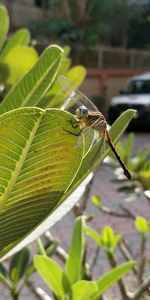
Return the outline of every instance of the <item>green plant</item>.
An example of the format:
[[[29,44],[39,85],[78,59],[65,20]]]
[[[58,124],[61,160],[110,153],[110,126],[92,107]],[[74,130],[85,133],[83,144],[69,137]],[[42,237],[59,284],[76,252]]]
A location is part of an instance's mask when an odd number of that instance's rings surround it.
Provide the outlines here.
[[[123,234],[114,234],[113,229],[109,226],[105,226],[102,231],[101,235],[94,230],[90,227],[87,227],[87,233],[90,238],[95,241],[99,249],[103,250],[109,263],[112,268],[116,267],[121,254],[127,261],[135,258],[135,247],[136,249],[137,266],[134,268],[132,277],[133,281],[137,281],[139,285],[137,289],[133,294],[128,294],[126,286],[122,279],[118,282],[119,290],[120,288],[121,299],[129,299],[136,300],[143,296],[148,294],[149,286],[150,282],[149,273],[149,266],[148,262],[149,258],[146,252],[146,248],[148,241],[150,230],[149,221],[145,218],[141,216],[135,216],[132,207],[128,208],[121,204],[119,210],[109,208],[104,206],[99,196],[92,196],[92,201],[93,205],[97,208],[100,213],[118,218],[119,227],[121,227],[121,220],[125,219],[129,222],[134,222],[135,227],[136,231],[134,235],[134,239],[136,239],[133,246],[134,248],[131,247],[128,240],[128,236]],[[94,256],[94,264],[96,265],[98,257],[98,253],[96,249]],[[139,242],[136,238],[136,232],[140,235]]]
[[[1,5],[0,8],[0,15],[1,23],[0,34],[1,38],[0,39],[0,75],[1,97],[1,101],[4,96],[13,85],[17,83],[24,74],[29,71],[34,64],[38,58],[38,53],[33,47],[29,46],[30,41],[31,37],[30,38],[30,33],[27,28],[23,28],[15,32],[7,42],[6,42],[9,25],[9,17],[7,11],[5,7]],[[18,59],[14,59],[15,56]]]
[[[0,225],[1,227],[0,240],[1,257],[5,254],[22,240],[57,208],[58,208],[87,176],[91,171],[94,162],[95,166],[104,159],[109,150],[107,146],[104,153],[94,161],[93,158],[100,144],[97,144],[84,155],[84,140],[76,152],[77,142],[77,137],[66,132],[63,128],[68,128],[71,120],[75,120],[73,115],[58,109],[45,109],[37,107],[47,94],[50,98],[48,104],[46,101],[45,106],[57,107],[61,96],[61,101],[64,101],[64,95],[62,96],[60,87],[56,81],[57,74],[62,70],[62,65],[67,54],[63,54],[63,49],[57,46],[53,45],[46,48],[35,64],[30,69],[8,92],[0,106],[1,121],[0,125],[1,143],[0,163],[3,170],[1,174],[2,185],[0,206],[1,210]],[[135,112],[131,110],[123,114],[121,118],[117,120],[114,126],[111,130],[111,135],[115,142],[119,138],[133,116]],[[78,86],[86,74],[83,67],[77,67],[67,72],[68,77],[70,76],[73,82],[74,86]],[[64,153],[68,153],[67,162],[65,157]],[[47,153],[47,157],[45,160],[45,153]]]
[[[133,154],[134,153],[133,148],[134,150],[135,139],[135,135],[131,132],[123,143],[119,142],[116,147],[126,165],[132,173],[132,176],[133,180],[138,180],[142,185],[144,189],[149,189],[150,185],[150,163],[148,159],[149,155],[150,148],[150,144],[144,148],[140,149],[137,153]],[[114,156],[113,159],[115,159]]]
[[[19,299],[19,296],[23,287],[24,287],[26,277],[25,277],[27,269],[29,268],[30,256],[29,250],[26,247],[19,252],[15,254],[12,258],[10,262],[10,265],[5,266],[4,264],[0,263],[0,280],[5,286],[7,288],[12,299]]]
[[[26,65],[23,72],[17,73],[17,77],[10,72],[12,60],[12,52],[16,55],[18,47],[29,42],[28,31],[22,31],[14,35],[3,48],[3,43],[6,39],[6,34],[8,27],[8,15],[6,9],[2,6],[0,12],[2,14],[0,32],[2,62],[9,70],[10,77],[5,77],[2,83],[9,87],[4,94],[0,107],[0,193],[0,253],[1,261],[7,258],[21,249],[30,242],[34,240],[72,208],[82,194],[93,175],[91,171],[100,163],[109,152],[109,147],[105,146],[105,151],[95,158],[101,141],[92,147],[82,134],[80,144],[77,136],[69,134],[65,129],[71,128],[71,123],[77,121],[73,115],[60,109],[65,97],[58,83],[57,78],[60,73],[70,78],[73,83],[73,89],[78,87],[84,78],[86,71],[81,65],[70,69],[69,48],[63,49],[55,44],[47,47],[40,57],[29,66]],[[65,291],[60,280],[63,272],[50,258],[47,263],[53,265],[53,271],[56,270],[61,289],[61,296],[72,287],[72,294],[76,296],[77,291],[81,286],[89,291],[86,298],[90,293],[89,286],[92,291],[100,294],[109,286],[133,266],[131,262],[112,271],[109,275],[93,283],[82,282],[84,272],[83,268],[84,240],[85,235],[83,231],[81,242],[77,246],[78,258],[74,253],[74,245],[77,234],[81,233],[80,228],[84,230],[84,219],[78,219],[76,227],[65,271],[69,284],[65,279]],[[13,299],[18,299],[27,273],[31,275],[33,266],[27,270],[23,264],[19,265],[23,251],[12,259],[13,261],[10,268],[9,281],[7,273],[3,272],[1,279],[8,287]],[[116,143],[134,115],[135,110],[127,110],[115,123],[110,130],[112,140]],[[25,53],[23,48],[19,48],[20,54]],[[36,258],[45,262],[45,257]],[[11,59],[4,60],[5,55]],[[74,128],[75,133],[78,128]],[[66,201],[68,205],[64,205]]]
[[[72,239],[67,259],[65,263],[64,270],[53,260],[44,255],[36,255],[34,258],[34,263],[36,268],[53,293],[55,299],[77,299],[88,300],[89,298],[93,300],[99,299],[100,295],[118,280],[136,264],[132,261],[118,266],[111,271],[101,277],[95,281],[90,281],[86,280],[86,274],[84,262],[85,246],[86,230],[85,217],[83,216],[76,219],[73,231]]]

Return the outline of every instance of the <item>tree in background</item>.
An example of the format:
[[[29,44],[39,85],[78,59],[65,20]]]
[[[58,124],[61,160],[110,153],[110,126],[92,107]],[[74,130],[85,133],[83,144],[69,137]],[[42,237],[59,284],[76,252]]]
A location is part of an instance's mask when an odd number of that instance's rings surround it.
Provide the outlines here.
[[[150,9],[148,3],[135,1],[121,0],[92,0],[60,0],[46,0],[46,7],[48,7],[51,12],[51,17],[45,18],[37,23],[31,24],[30,28],[34,37],[37,38],[45,38],[65,44],[68,44],[72,46],[81,45],[86,47],[100,43],[105,45],[129,47],[146,47],[149,42],[149,30]],[[143,29],[146,28],[146,32],[143,38]],[[138,37],[138,43],[137,40],[137,35]]]

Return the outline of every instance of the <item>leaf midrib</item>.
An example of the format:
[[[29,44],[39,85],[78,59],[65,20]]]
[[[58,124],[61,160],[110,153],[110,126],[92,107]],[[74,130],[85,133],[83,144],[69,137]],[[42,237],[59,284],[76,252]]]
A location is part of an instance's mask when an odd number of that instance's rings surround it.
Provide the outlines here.
[[[43,78],[45,78],[49,72],[51,68],[52,70],[53,68],[58,60],[59,60],[60,54],[50,66],[40,79],[41,80],[37,81],[37,83],[28,95],[24,100],[21,105],[21,107],[25,106],[28,102],[28,101],[35,92],[37,88],[41,83],[43,80]],[[48,85],[46,89],[44,89],[44,90],[42,94],[43,96],[49,88],[52,83],[52,80],[49,85]]]
[[[44,110],[40,112],[40,115],[33,128],[30,134],[30,136],[27,141],[25,147],[24,146],[21,156],[20,154],[20,159],[17,161],[15,170],[12,173],[12,175],[9,182],[8,186],[7,186],[5,191],[1,197],[0,198],[0,210],[2,209],[10,195],[15,184],[22,168],[24,162],[33,140],[36,134],[36,132],[42,119],[45,114],[45,112]]]

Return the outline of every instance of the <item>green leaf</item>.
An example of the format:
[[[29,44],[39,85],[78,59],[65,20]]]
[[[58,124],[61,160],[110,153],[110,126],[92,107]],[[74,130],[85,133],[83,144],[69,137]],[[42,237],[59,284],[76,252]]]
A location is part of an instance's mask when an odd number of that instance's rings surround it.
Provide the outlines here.
[[[144,234],[148,232],[149,232],[150,228],[150,227],[147,220],[143,217],[137,216],[134,223],[137,230],[140,234]]]
[[[92,196],[92,203],[98,208],[100,208],[102,205],[100,197],[96,195]]]
[[[75,89],[79,87],[85,78],[86,74],[86,69],[82,66],[79,65],[72,68],[67,72],[65,76],[71,80],[72,84],[72,88],[69,89],[67,95],[64,91],[59,81],[55,81],[54,85],[52,87],[48,92],[42,101],[42,106],[43,108],[52,107],[61,107],[59,106],[63,105],[64,101],[68,95],[68,93],[70,93]]]
[[[63,57],[60,64],[58,74],[64,74],[65,75],[69,68],[71,64],[71,60],[69,58],[65,58]]]
[[[58,128],[58,132],[60,132],[60,136],[65,152],[61,151],[56,153],[57,144],[51,145],[50,149],[54,151],[53,153],[61,156],[62,165],[66,165],[64,162],[67,156],[63,154],[69,152],[68,158],[70,159],[64,171],[65,173],[63,177],[61,173],[60,175],[62,179],[62,187],[60,183],[60,189],[63,193],[56,194],[56,190],[52,190],[53,196],[48,188],[50,183],[47,180],[47,188],[45,191],[47,196],[43,198],[39,198],[39,181],[36,180],[38,176],[33,178],[33,185],[31,184],[32,180],[28,180],[23,182],[27,192],[26,198],[20,199],[19,190],[18,191],[18,198],[22,202],[18,202],[12,197],[8,200],[6,196],[8,205],[5,207],[5,211],[0,216],[0,227],[1,225],[0,238],[1,252],[1,256],[7,253],[3,259],[7,257],[36,238],[56,222],[60,217],[66,213],[78,199],[78,198],[83,192],[87,183],[91,178],[91,167],[93,163],[93,158],[94,153],[97,149],[92,148],[83,160],[84,163],[80,164],[82,159],[83,151],[83,142],[78,144],[78,137],[77,137],[66,132],[63,128],[68,127],[68,118],[69,114],[65,115],[62,115],[62,120],[59,115],[56,123],[51,116],[46,113],[48,120],[47,124],[49,124],[53,126],[59,124]],[[116,142],[127,126],[129,121],[134,116],[135,112],[134,110],[129,110],[120,117],[111,128],[112,139]],[[26,121],[29,127],[31,121],[25,108],[26,114],[24,120],[22,118],[18,123],[18,115],[15,115],[18,110],[5,114],[0,118],[4,118],[10,114],[14,114],[14,121],[16,120],[21,132],[22,137],[22,124]],[[46,162],[50,165],[49,161],[45,161],[45,167],[42,171],[43,179],[42,186],[48,176],[50,179],[50,168],[46,169]],[[35,155],[35,161],[45,155],[45,152],[39,156],[40,152],[34,147],[30,154]],[[9,133],[8,129],[15,127],[16,131],[16,125],[15,123],[8,128],[8,121],[7,119],[4,134]],[[49,149],[49,143],[52,141],[49,135],[46,141],[47,146],[48,147],[42,150]],[[108,153],[108,149],[96,161],[97,165],[102,158]],[[9,163],[9,167],[14,167],[14,163],[10,164],[8,160],[2,157],[2,162]],[[34,186],[37,193],[34,198],[31,189],[28,188]],[[9,137],[8,139],[11,144],[6,148],[11,148],[14,144]],[[57,169],[51,170],[54,174],[59,173],[59,168]],[[40,222],[41,226],[38,230],[33,231]],[[51,156],[50,160],[54,163],[57,159]],[[40,135],[43,140],[43,144],[45,141],[45,136]],[[72,141],[72,146],[68,145],[68,141]],[[10,203],[12,204],[14,199],[16,203],[11,207]],[[39,109],[39,112],[43,114],[44,111]],[[59,111],[57,110],[47,110],[52,112]],[[6,194],[8,197],[9,195],[10,188]],[[30,210],[22,209],[27,206]],[[14,247],[15,245],[14,251],[8,251]],[[2,186],[7,183],[2,181]],[[56,138],[56,132],[54,129],[54,135]],[[67,199],[67,205],[63,202]],[[43,220],[48,220],[43,224],[42,225]],[[29,238],[23,239],[29,234]],[[22,219],[22,212],[25,217]],[[2,206],[6,204],[2,201]],[[34,169],[32,166],[31,168],[34,173]],[[6,169],[7,177],[9,174]],[[13,186],[8,184],[9,188]],[[61,112],[61,114],[65,114],[65,112]],[[0,130],[2,136],[3,131]],[[15,178],[13,172],[13,180]],[[30,206],[26,204],[30,202]],[[34,234],[30,234],[32,230]],[[2,179],[4,175],[2,172]],[[56,178],[54,175],[54,182]],[[14,209],[15,214],[12,213]],[[66,139],[64,144],[64,138]],[[29,192],[31,192],[31,198]],[[42,199],[39,201],[36,199]],[[54,208],[56,211],[56,215],[54,210]],[[71,171],[71,177],[70,174],[70,169]],[[26,127],[26,122],[24,126]],[[19,203],[24,205],[19,205]]]
[[[17,282],[25,273],[27,269],[30,256],[30,253],[28,249],[26,247],[19,252],[15,254],[12,258],[9,271],[9,275],[11,279],[14,283],[18,283]]]
[[[38,108],[20,108],[4,114],[0,117],[0,144],[1,149],[0,156],[0,206],[1,210],[0,217],[0,256],[4,255],[44,220],[48,217],[57,206],[63,195],[66,195],[66,191],[70,185],[81,163],[84,145],[81,138],[79,146],[78,143],[78,137],[70,134],[63,129],[67,127],[71,120],[74,121],[73,116],[66,112],[60,110],[52,109],[45,111]]]
[[[6,8],[2,5],[0,5],[0,49],[2,48],[4,43],[6,39],[9,26],[9,18]]]
[[[1,279],[1,275],[4,279],[5,278],[8,276],[8,272],[5,266],[3,265],[5,264],[0,263],[0,281]]]
[[[98,246],[100,246],[100,235],[94,230],[90,227],[87,226],[86,231],[88,236],[89,236],[95,241]]]
[[[118,266],[111,271],[105,274],[99,279],[97,281],[98,290],[94,296],[90,298],[92,299],[90,300],[96,300],[109,288],[121,278],[129,271],[134,267],[136,263],[133,261],[129,261],[131,262],[128,262]]]
[[[38,58],[38,54],[36,50],[34,48],[30,47],[23,46],[17,45],[19,46],[14,47],[8,51],[5,55],[3,59],[3,63],[9,68],[9,74],[7,79],[7,83],[11,85],[13,85],[18,82],[18,80],[22,78],[31,68],[36,62]],[[18,58],[15,61],[14,57]]]
[[[114,251],[116,246],[117,246],[117,244],[121,237],[120,235],[115,235],[112,228],[109,226],[105,226],[102,232],[102,234],[100,240],[100,244],[103,249],[107,252],[112,252]]]
[[[150,190],[150,167],[148,170],[144,170],[139,172],[139,176],[138,179],[141,183],[142,184],[144,189],[146,190]],[[145,164],[146,166],[147,162],[145,162]],[[150,162],[149,163],[150,165]]]
[[[64,57],[68,57],[71,51],[71,47],[67,45],[68,46],[64,46],[63,48],[64,52]]]
[[[62,48],[55,46],[51,46],[46,48],[36,63],[32,68],[10,91],[5,98],[0,107],[0,112],[1,114],[5,112],[21,106],[35,106],[39,102],[41,98],[46,92],[51,85],[56,75],[58,69],[62,54]]]
[[[135,140],[135,135],[132,133],[131,132],[128,136],[126,141],[125,144],[126,155],[127,159],[131,158],[134,144]]]
[[[91,299],[91,296],[97,292],[97,285],[96,283],[91,281],[90,282],[88,281],[83,280],[76,282],[72,287],[71,296],[71,300],[87,300]]]
[[[76,220],[73,232],[71,244],[68,258],[66,262],[65,271],[71,285],[77,281],[77,280],[81,279],[82,275],[82,269],[83,259],[85,248],[85,218],[83,217],[78,217]]]
[[[12,50],[12,48],[13,48],[19,45],[26,46],[29,44],[30,40],[30,33],[27,28],[23,28],[19,30],[14,33],[8,41],[5,46],[0,56],[0,59],[3,59],[8,52]],[[14,61],[17,63],[17,60]],[[18,60],[18,57],[17,58]]]
[[[34,258],[34,263],[35,267],[39,273],[40,275],[52,291],[58,298],[59,299],[64,299],[65,294],[68,292],[70,287],[69,284],[68,280],[66,276],[63,272],[62,270],[56,262],[50,258],[49,258],[45,256],[35,255]]]

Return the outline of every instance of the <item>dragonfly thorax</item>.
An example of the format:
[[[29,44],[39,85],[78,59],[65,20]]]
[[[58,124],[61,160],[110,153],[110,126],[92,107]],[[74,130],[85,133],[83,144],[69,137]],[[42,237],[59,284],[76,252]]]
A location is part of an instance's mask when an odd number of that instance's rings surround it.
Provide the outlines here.
[[[81,106],[77,109],[76,110],[76,115],[78,119],[87,119],[89,114],[88,110],[85,106]]]

